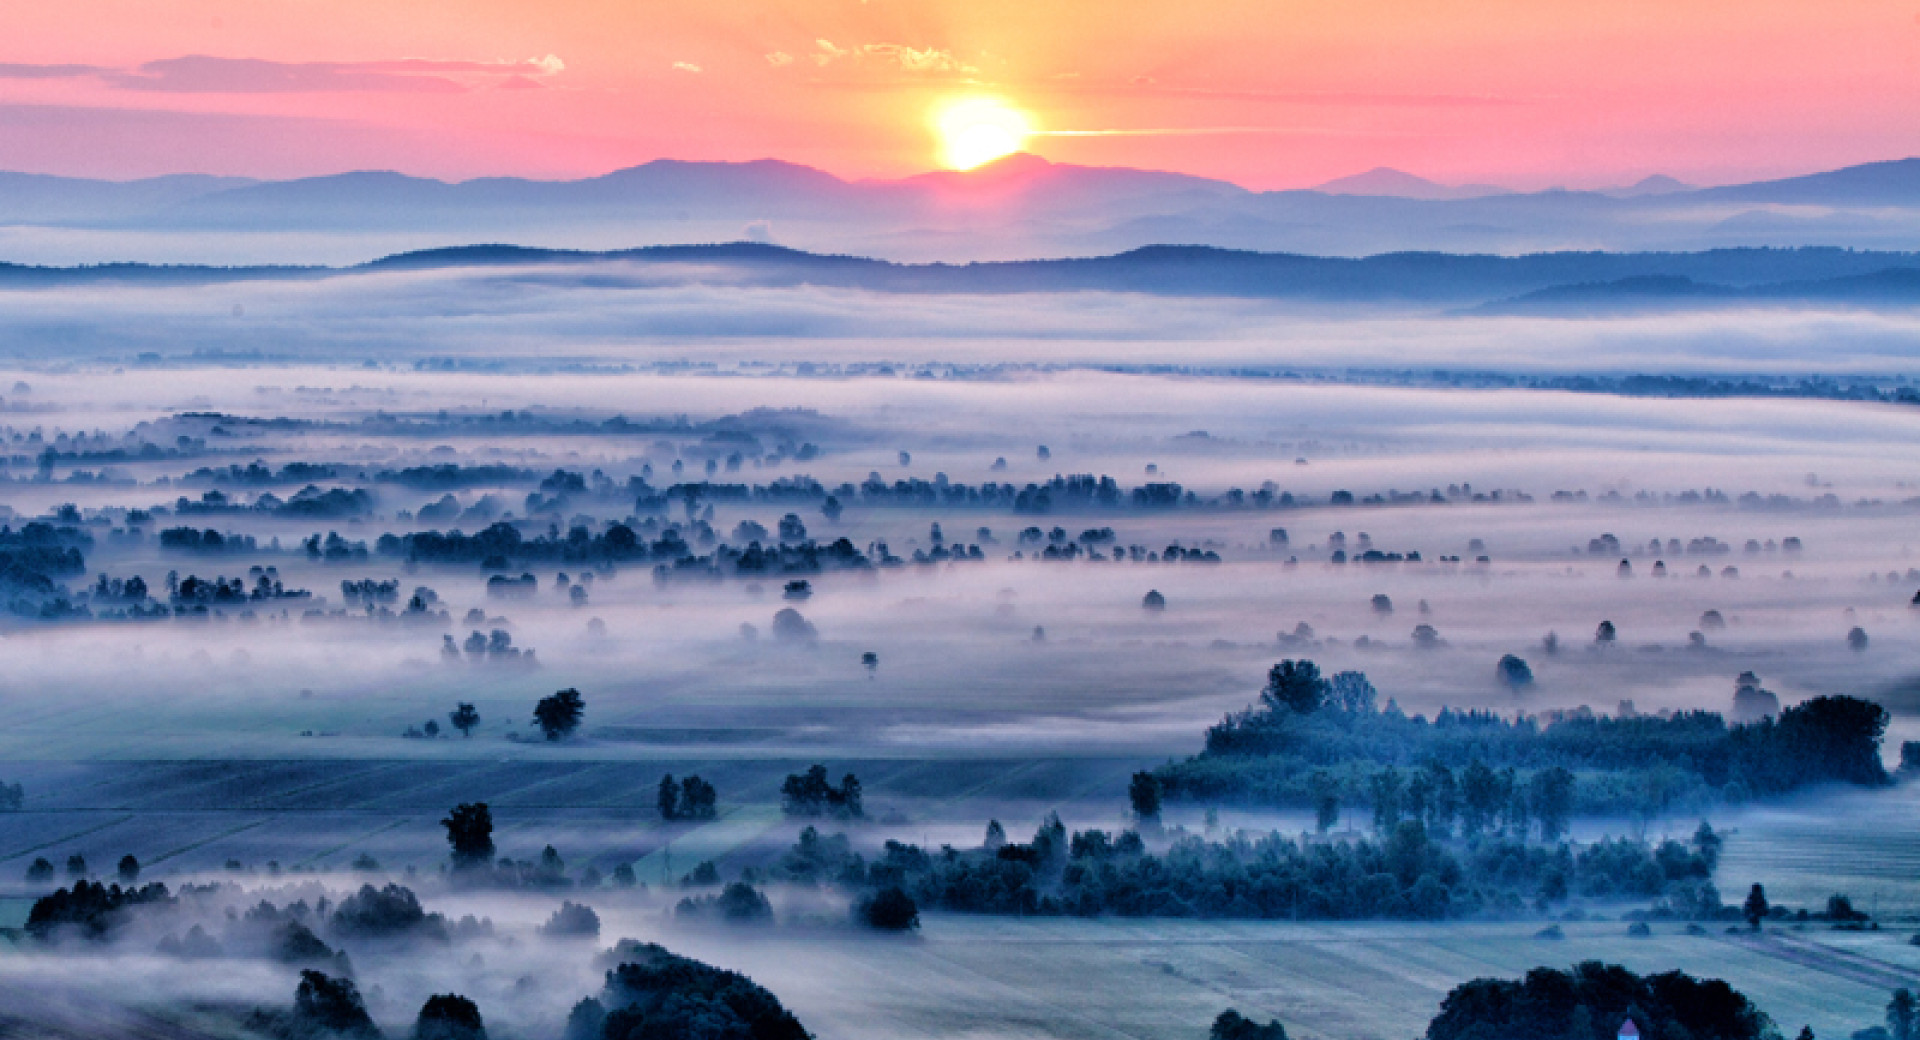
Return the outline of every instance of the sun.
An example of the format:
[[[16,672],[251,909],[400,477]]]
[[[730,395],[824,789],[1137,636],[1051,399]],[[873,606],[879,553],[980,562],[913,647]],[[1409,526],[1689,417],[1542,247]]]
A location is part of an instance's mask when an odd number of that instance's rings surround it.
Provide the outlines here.
[[[997,98],[971,98],[944,103],[933,114],[932,124],[939,141],[941,162],[951,170],[968,170],[1022,150],[1034,131],[1026,114]]]

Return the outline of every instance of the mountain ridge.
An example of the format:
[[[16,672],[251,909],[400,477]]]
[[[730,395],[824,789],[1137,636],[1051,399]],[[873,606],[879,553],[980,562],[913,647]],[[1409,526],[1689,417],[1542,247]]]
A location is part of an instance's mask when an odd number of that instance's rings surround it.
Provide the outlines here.
[[[1221,249],[1209,246],[1156,245],[1109,255],[1038,260],[907,264],[858,255],[813,253],[766,243],[738,242],[593,251],[487,243],[403,252],[348,266],[261,265],[230,267],[125,263],[63,267],[0,264],[0,291],[108,284],[184,286],[263,281],[319,280],[402,272],[538,269],[549,283],[571,270],[582,285],[608,291],[716,281],[735,286],[816,288],[910,294],[1008,294],[1106,292],[1164,296],[1252,299],[1315,305],[1368,305],[1461,308],[1484,314],[1627,308],[1636,305],[1816,302],[1862,306],[1920,306],[1920,253],[1855,251],[1830,248],[1718,250],[1694,253],[1557,252],[1517,256],[1406,252],[1351,258]]]

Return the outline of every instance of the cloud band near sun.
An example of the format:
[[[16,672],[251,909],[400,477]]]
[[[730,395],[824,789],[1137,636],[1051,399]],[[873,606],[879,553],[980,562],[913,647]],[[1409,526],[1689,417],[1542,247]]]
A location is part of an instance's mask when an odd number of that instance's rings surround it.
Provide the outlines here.
[[[408,59],[362,62],[281,62],[262,59],[188,55],[146,62],[131,68],[73,65],[0,64],[0,79],[93,78],[118,89],[178,93],[290,93],[357,92],[458,93],[480,85],[530,86],[565,70],[565,63],[557,56],[495,61]]]

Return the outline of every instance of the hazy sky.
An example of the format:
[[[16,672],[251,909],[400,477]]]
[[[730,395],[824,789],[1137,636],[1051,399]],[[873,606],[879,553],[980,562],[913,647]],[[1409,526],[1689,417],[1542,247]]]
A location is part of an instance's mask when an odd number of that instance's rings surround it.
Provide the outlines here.
[[[928,116],[940,103],[984,95],[1017,107],[1038,130],[1120,132],[1028,138],[1027,148],[1055,160],[1185,170],[1264,188],[1301,186],[1387,164],[1441,180],[1600,186],[1661,171],[1699,182],[1728,181],[1907,155],[1920,103],[1920,7],[1890,0],[1632,0],[1544,3],[1533,0],[888,0],[204,0],[76,0],[50,5],[8,0],[0,49],[0,168],[120,178],[188,170],[278,177],[378,167],[443,177],[588,175],[661,157],[717,159],[787,158],[851,177],[904,175],[937,165],[941,155]]]

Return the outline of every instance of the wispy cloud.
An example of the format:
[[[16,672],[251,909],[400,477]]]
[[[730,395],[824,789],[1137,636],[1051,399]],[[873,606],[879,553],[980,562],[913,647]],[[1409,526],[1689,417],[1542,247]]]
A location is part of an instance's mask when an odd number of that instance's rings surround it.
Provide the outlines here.
[[[701,66],[692,62],[680,61],[676,61],[672,63],[672,68],[677,71],[697,74],[703,71]]]
[[[1190,98],[1201,100],[1252,101],[1334,107],[1351,106],[1463,108],[1504,106],[1524,103],[1525,99],[1490,94],[1384,93],[1353,91],[1295,91],[1229,87],[1197,86],[1163,83],[1150,76],[1138,76],[1125,83],[1076,82],[1077,74],[1052,77],[1053,89],[1085,94]]]
[[[909,72],[974,74],[978,69],[958,59],[952,52],[937,48],[920,48],[894,43],[868,43],[842,48],[825,39],[817,39],[811,57],[815,64],[822,67],[844,60],[892,65]]]
[[[409,59],[389,61],[288,63],[263,59],[189,55],[150,61],[130,69],[77,64],[0,63],[0,79],[30,80],[94,78],[117,89],[188,93],[424,92],[446,93],[466,91],[476,79],[496,85],[536,86],[538,78],[554,76],[565,69],[565,63],[555,55],[517,60],[489,61]]]
[[[411,92],[424,93],[459,93],[468,88],[439,73],[450,70],[424,67],[405,67],[407,63],[286,63],[250,58],[227,58],[195,55],[147,62],[131,72],[110,74],[107,79],[121,89],[191,93]]]
[[[111,71],[100,67],[81,64],[46,64],[0,63],[0,79],[54,79],[88,77]]]

